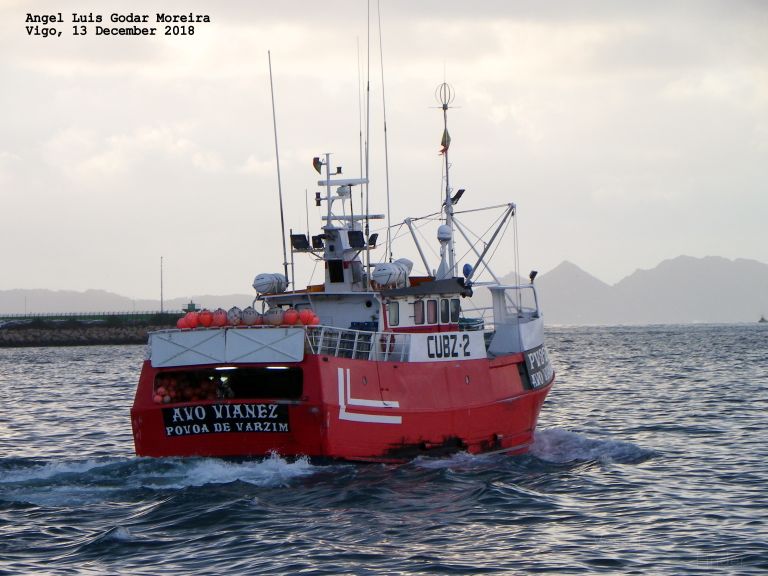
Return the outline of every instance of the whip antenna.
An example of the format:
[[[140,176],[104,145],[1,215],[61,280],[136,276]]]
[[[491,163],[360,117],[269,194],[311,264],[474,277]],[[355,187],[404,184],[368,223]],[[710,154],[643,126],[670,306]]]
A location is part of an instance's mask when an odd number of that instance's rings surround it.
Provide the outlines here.
[[[278,186],[280,210],[281,230],[283,257],[284,275],[288,280],[288,266],[285,229],[283,200],[279,157],[279,153],[277,133],[275,105],[271,59],[271,52],[268,51],[269,74],[273,121],[273,125],[275,146],[277,173]],[[291,285],[295,287],[293,276],[291,279]]]
[[[391,239],[391,226],[390,222],[391,218],[390,191],[388,163],[388,145],[387,128],[386,103],[384,85],[383,46],[381,28],[381,24],[380,1],[377,0],[378,29],[379,39],[381,77],[382,93],[383,122],[384,136],[385,168],[385,178],[387,205],[387,224],[386,247],[389,261],[392,262]]]
[[[370,123],[370,0],[367,1],[367,59],[366,82],[366,119],[365,142],[365,181],[364,185],[365,189],[365,238],[369,238],[370,230],[370,221],[369,216],[370,212],[369,205],[369,145]],[[366,269],[367,282],[370,283],[370,250],[367,246],[366,251],[367,258]]]

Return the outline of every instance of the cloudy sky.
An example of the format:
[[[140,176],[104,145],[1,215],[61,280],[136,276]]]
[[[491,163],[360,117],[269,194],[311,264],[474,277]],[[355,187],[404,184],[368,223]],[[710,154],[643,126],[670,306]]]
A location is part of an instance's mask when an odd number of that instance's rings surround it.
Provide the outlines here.
[[[267,50],[272,56],[287,227],[306,229],[305,193],[317,190],[311,157],[329,151],[348,176],[359,175],[359,58],[366,67],[367,3],[357,0],[279,2],[179,0],[109,2],[0,0],[0,288],[108,289],[133,298],[158,297],[160,256],[164,257],[166,297],[248,292],[255,273],[282,269]],[[447,79],[457,93],[450,116],[452,185],[467,189],[462,208],[512,201],[518,204],[521,268],[548,271],[566,258],[608,283],[677,255],[740,257],[768,262],[768,3],[761,1],[551,1],[381,0],[381,20],[393,222],[437,209],[441,185],[440,142],[443,121],[434,101],[435,86]],[[372,0],[371,67],[371,187],[373,211],[385,210],[382,89],[376,2]],[[72,13],[102,15],[108,27],[110,14],[148,14],[158,37],[96,36],[94,22],[85,36],[73,36]],[[196,24],[193,36],[166,36],[154,19],[157,12],[208,14],[212,22]],[[28,36],[26,15],[61,12],[66,22],[54,24],[62,37]],[[503,274],[512,269],[512,251],[508,242],[497,253],[496,270]],[[297,283],[308,281],[313,267],[299,258]],[[316,234],[318,211],[310,206],[310,225]],[[394,256],[415,254],[398,242]]]

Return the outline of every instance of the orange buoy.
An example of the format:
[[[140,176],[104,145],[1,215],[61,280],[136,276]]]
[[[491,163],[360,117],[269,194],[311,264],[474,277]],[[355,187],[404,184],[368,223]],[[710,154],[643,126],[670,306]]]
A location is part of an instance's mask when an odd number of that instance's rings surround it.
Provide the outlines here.
[[[299,319],[299,313],[295,309],[290,308],[284,312],[283,317],[283,323],[287,325],[295,325]]]
[[[299,319],[301,323],[305,325],[309,325],[314,315],[313,311],[310,309],[302,309],[299,313]]]
[[[201,326],[206,327],[211,327],[213,320],[213,315],[211,311],[207,309],[203,309],[198,315],[198,320]]]
[[[189,327],[186,320],[186,317],[182,317],[177,320],[177,321],[176,325],[178,329],[186,329]]]
[[[198,312],[188,312],[185,317],[188,328],[195,329],[198,325]]]
[[[318,315],[313,314],[311,319],[308,325],[315,326],[320,324],[320,319]]]
[[[157,394],[155,396],[154,394],[153,401],[156,403],[163,403],[163,398],[161,395]]]
[[[227,312],[221,308],[217,308],[212,314],[212,323],[214,326],[221,327],[225,326],[227,323]]]

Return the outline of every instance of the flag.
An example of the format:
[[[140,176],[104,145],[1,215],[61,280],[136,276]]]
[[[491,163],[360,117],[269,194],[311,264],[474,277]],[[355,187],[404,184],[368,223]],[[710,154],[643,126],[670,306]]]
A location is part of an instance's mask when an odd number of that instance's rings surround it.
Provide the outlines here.
[[[448,150],[451,140],[450,135],[445,127],[441,142],[441,146],[440,155],[445,154]]]

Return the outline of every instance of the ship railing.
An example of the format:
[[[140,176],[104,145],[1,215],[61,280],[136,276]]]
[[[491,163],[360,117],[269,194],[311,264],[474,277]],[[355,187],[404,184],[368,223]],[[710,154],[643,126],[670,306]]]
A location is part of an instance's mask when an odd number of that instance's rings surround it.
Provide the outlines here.
[[[488,286],[492,299],[493,324],[525,323],[541,316],[536,289],[532,284],[508,285],[494,285]]]
[[[493,334],[490,339],[486,339],[488,353],[495,356],[503,354],[522,352],[532,349],[543,341],[543,325],[536,291],[533,283],[529,284],[489,286],[492,299],[493,325]]]
[[[364,331],[323,326],[306,327],[306,345],[308,353],[364,360],[393,361],[408,361],[410,345],[410,335],[401,333]]]

